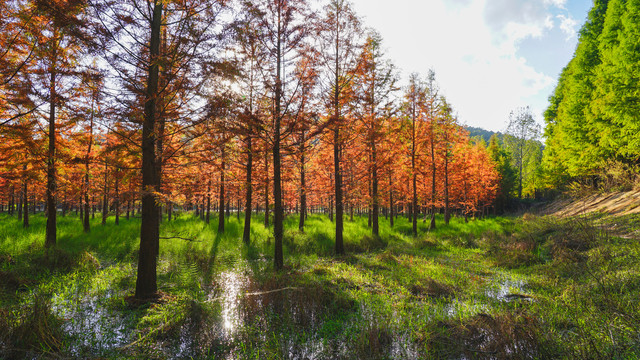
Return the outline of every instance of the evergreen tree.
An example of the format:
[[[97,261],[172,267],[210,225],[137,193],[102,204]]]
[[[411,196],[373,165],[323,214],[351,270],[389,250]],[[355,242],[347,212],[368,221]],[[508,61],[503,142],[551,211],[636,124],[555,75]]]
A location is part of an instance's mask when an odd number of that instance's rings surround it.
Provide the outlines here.
[[[609,2],[605,0],[596,0],[580,33],[580,39],[573,58],[563,71],[555,92],[551,99],[551,105],[545,114],[547,142],[547,148],[545,152],[545,163],[555,164],[557,169],[565,171],[572,176],[581,176],[593,174],[604,155],[602,147],[598,143],[601,122],[591,110],[591,104],[594,98],[595,69],[601,63],[598,39],[603,30],[605,16]]]
[[[493,135],[490,139],[488,150],[490,157],[499,175],[499,186],[496,197],[494,202],[495,210],[500,213],[504,212],[507,207],[510,200],[514,196],[517,182],[517,174],[515,169],[511,165],[511,159],[510,155],[500,143],[498,139],[497,135]]]
[[[601,117],[600,138],[600,146],[613,156],[624,162],[637,162],[640,150],[640,46],[640,0],[611,0],[599,44],[602,62],[596,71],[596,95],[592,105],[593,111]]]

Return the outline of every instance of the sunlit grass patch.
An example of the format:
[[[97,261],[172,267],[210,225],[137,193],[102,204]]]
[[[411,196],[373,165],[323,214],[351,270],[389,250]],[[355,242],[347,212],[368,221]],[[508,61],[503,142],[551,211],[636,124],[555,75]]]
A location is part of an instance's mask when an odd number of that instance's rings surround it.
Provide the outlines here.
[[[159,303],[135,307],[127,300],[134,292],[140,220],[136,218],[102,226],[99,219],[93,220],[91,233],[84,234],[78,218],[72,215],[61,219],[58,247],[44,250],[44,217],[32,216],[32,228],[24,230],[15,219],[0,222],[0,312],[7,328],[17,329],[35,313],[35,298],[41,296],[41,324],[57,340],[43,348],[24,345],[23,350],[36,354],[55,351],[55,356],[119,358],[126,357],[263,358],[301,357],[320,358],[432,358],[452,357],[489,358],[513,353],[518,358],[545,357],[606,357],[631,358],[638,353],[638,291],[640,287],[640,249],[633,238],[635,218],[623,218],[624,230],[613,234],[614,219],[600,216],[569,223],[531,216],[527,221],[505,218],[491,218],[467,222],[455,216],[447,227],[438,215],[438,228],[430,232],[421,221],[419,237],[412,237],[410,220],[399,215],[393,227],[381,216],[381,237],[373,237],[365,216],[345,221],[345,255],[335,256],[335,224],[324,214],[309,214],[304,232],[299,231],[297,215],[286,216],[284,241],[285,271],[275,272],[273,268],[273,235],[257,215],[252,221],[250,245],[242,242],[243,218],[227,217],[224,234],[217,231],[217,218],[208,225],[188,212],[162,223],[158,267]],[[0,342],[14,341],[5,336]]]

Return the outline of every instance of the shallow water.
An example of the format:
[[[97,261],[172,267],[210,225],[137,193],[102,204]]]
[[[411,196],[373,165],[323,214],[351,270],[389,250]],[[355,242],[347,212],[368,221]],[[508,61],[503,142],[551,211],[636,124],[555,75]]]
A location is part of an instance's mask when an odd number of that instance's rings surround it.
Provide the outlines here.
[[[491,285],[485,290],[485,295],[489,298],[501,301],[510,301],[511,299],[510,295],[519,294],[526,294],[526,283],[520,279],[516,279],[509,277],[503,275],[495,278]]]
[[[119,311],[110,311],[108,302],[115,296],[114,291],[107,291],[101,295],[82,298],[75,297],[73,302],[69,303],[61,295],[54,295],[52,299],[52,312],[64,320],[63,329],[69,337],[69,349],[72,354],[79,355],[84,353],[101,354],[112,351],[125,345],[130,342],[132,333],[127,320],[131,315],[125,315]]]
[[[249,277],[238,271],[224,271],[217,276],[216,281],[220,289],[221,294],[214,298],[215,292],[209,294],[208,302],[220,301],[222,305],[222,322],[221,327],[223,330],[223,337],[229,339],[233,339],[234,335],[241,329],[244,323],[244,318],[240,304],[247,291],[250,281]]]
[[[158,344],[159,350],[169,357],[176,358],[200,357],[204,355],[230,359],[241,358],[255,353],[261,344],[269,341],[280,349],[281,355],[291,359],[324,359],[361,357],[361,350],[353,349],[353,344],[340,338],[324,338],[320,335],[324,320],[331,317],[327,303],[333,301],[331,297],[322,299],[322,290],[291,288],[258,288],[252,279],[252,272],[247,265],[235,264],[235,268],[221,270],[212,280],[206,301],[211,307],[207,316],[192,318],[188,316],[173,338]],[[64,330],[69,336],[68,349],[75,356],[101,356],[117,351],[136,339],[136,315],[132,312],[116,310],[111,302],[124,295],[109,291],[81,299],[82,290],[74,289],[73,302],[65,302],[71,296],[54,296],[52,300],[54,313],[65,320]],[[419,358],[420,351],[410,332],[402,330],[402,322],[394,316],[387,320],[376,318],[377,313],[362,302],[342,324],[336,335],[341,336],[339,331],[362,331],[366,334],[379,334],[381,343],[376,345],[380,356],[391,359],[408,359]],[[424,306],[431,307],[433,319],[443,319],[471,316],[481,313],[490,313],[492,301],[509,302],[511,294],[525,294],[526,283],[522,280],[500,275],[489,281],[480,298],[464,299],[452,299],[440,304],[425,302]],[[287,329],[281,334],[283,324]]]

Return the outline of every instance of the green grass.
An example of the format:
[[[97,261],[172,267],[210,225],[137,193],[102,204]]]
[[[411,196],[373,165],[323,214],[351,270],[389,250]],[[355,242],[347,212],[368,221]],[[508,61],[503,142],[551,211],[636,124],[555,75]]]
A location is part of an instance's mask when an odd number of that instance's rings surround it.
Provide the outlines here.
[[[0,328],[0,357],[19,358],[101,357],[106,358],[239,358],[243,359],[328,358],[380,359],[391,358],[638,358],[640,351],[638,293],[640,286],[638,235],[640,217],[614,218],[602,215],[566,221],[548,218],[490,218],[467,222],[457,217],[446,227],[438,216],[438,227],[431,233],[420,219],[418,238],[412,238],[410,221],[399,215],[393,228],[383,216],[380,220],[380,238],[373,237],[364,216],[345,222],[344,238],[347,255],[334,255],[334,224],[324,215],[309,215],[304,233],[297,231],[298,216],[286,217],[284,238],[285,270],[277,273],[273,268],[273,237],[260,215],[253,216],[251,245],[242,243],[243,218],[228,217],[224,234],[217,234],[217,218],[208,225],[191,214],[179,214],[174,221],[162,223],[158,275],[159,291],[164,295],[159,303],[139,306],[128,301],[134,290],[140,220],[123,218],[117,227],[112,216],[105,227],[93,219],[90,233],[84,234],[78,216],[59,217],[57,249],[43,249],[45,217],[33,215],[31,228],[24,230],[16,219],[0,214]]]

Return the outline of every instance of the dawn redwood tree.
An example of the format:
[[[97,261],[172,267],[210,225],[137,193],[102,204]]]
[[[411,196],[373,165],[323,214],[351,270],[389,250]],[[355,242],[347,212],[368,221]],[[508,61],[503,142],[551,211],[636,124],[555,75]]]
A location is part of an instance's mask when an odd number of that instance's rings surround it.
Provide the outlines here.
[[[156,136],[157,100],[159,95],[160,37],[163,15],[164,2],[155,0],[152,4],[153,8],[150,26],[151,33],[149,43],[149,61],[144,109],[144,117],[142,131],[142,197],[141,234],[135,297],[139,299],[148,299],[156,296],[157,289],[156,268],[159,249],[159,211],[155,194],[158,190],[158,181],[156,149]]]
[[[307,213],[307,195],[308,191],[307,178],[308,166],[307,164],[310,152],[315,148],[316,142],[313,141],[329,122],[319,123],[316,110],[317,106],[314,101],[314,91],[317,85],[318,75],[316,66],[318,53],[308,48],[301,56],[297,63],[294,71],[294,75],[297,79],[299,85],[299,89],[293,102],[292,120],[294,143],[296,147],[296,159],[298,163],[299,179],[299,214],[300,214],[298,227],[300,231],[304,231],[305,218]]]
[[[16,118],[11,122],[0,127],[0,168],[4,168],[5,172],[2,177],[11,181],[11,188],[13,201],[17,208],[18,219],[22,220],[24,229],[29,227],[29,210],[31,192],[37,192],[37,186],[41,183],[39,175],[43,172],[42,161],[44,154],[45,137],[37,130],[39,125],[35,114],[30,113]]]
[[[345,137],[341,132],[345,125],[345,119],[342,108],[349,99],[349,89],[357,66],[360,43],[359,43],[362,33],[360,20],[354,12],[351,4],[345,0],[330,0],[324,8],[324,15],[319,21],[319,38],[321,61],[325,69],[322,79],[323,90],[328,116],[332,124],[333,136],[334,182],[336,217],[335,248],[336,254],[344,254],[343,235],[344,208],[342,158]]]
[[[460,136],[461,127],[457,123],[457,119],[453,113],[453,108],[443,97],[440,101],[442,105],[438,117],[438,127],[440,143],[440,153],[442,166],[443,182],[444,219],[445,225],[449,224],[451,214],[450,199],[450,179],[451,161],[453,157],[453,147]]]
[[[260,35],[252,23],[253,16],[250,12],[251,5],[245,4],[250,6],[242,12],[243,18],[239,21],[235,31],[236,35],[235,45],[237,46],[235,62],[240,69],[240,73],[237,79],[237,83],[241,90],[240,112],[237,117],[238,121],[235,125],[237,131],[243,138],[242,140],[245,146],[244,152],[246,157],[245,168],[245,207],[243,237],[243,242],[249,245],[253,195],[253,181],[255,142],[261,131],[265,126],[259,100],[264,89],[260,86],[260,75],[265,55],[260,43]]]
[[[225,177],[227,169],[227,161],[228,163],[227,154],[228,150],[227,149],[228,144],[231,138],[226,130],[222,130],[219,134],[219,156],[220,162],[219,173],[220,171],[219,180],[219,201],[218,226],[217,233],[224,233],[225,229],[225,216],[224,211],[225,205],[226,191],[225,187],[226,183]]]
[[[84,209],[82,222],[84,232],[90,232],[90,223],[89,219],[90,205],[90,200],[89,196],[91,184],[90,181],[91,176],[90,169],[92,158],[92,151],[94,143],[94,131],[96,123],[96,116],[100,111],[100,94],[103,86],[101,73],[96,72],[86,72],[83,77],[84,91],[84,98],[88,100],[88,104],[84,103],[84,110],[81,115],[84,119],[84,133],[86,136],[85,142],[86,150],[83,161],[84,165],[84,175],[82,193],[82,199],[85,204],[80,204]]]
[[[368,36],[360,56],[359,65],[357,72],[357,87],[356,91],[358,99],[357,112],[361,122],[364,139],[368,152],[368,171],[371,183],[371,214],[372,232],[374,236],[379,236],[379,225],[378,221],[380,202],[378,190],[379,184],[378,171],[382,160],[383,150],[381,146],[385,121],[388,121],[395,110],[394,100],[393,96],[396,89],[395,85],[398,79],[395,66],[389,60],[385,59],[381,41],[381,36],[372,31]]]
[[[26,32],[33,41],[37,41],[37,45],[34,50],[34,64],[30,71],[35,77],[34,82],[33,97],[46,99],[49,106],[46,115],[48,143],[48,148],[46,157],[47,171],[46,201],[47,217],[45,246],[51,247],[56,245],[57,185],[57,166],[58,150],[56,144],[56,136],[58,129],[56,123],[57,117],[64,104],[64,93],[69,90],[70,84],[80,71],[77,62],[87,49],[81,45],[88,36],[81,31],[85,25],[81,19],[85,8],[85,2],[80,0],[62,2],[50,1],[35,1],[33,17],[25,28]]]
[[[291,101],[297,88],[296,84],[287,84],[291,80],[296,81],[285,76],[287,66],[291,60],[297,56],[310,30],[306,25],[308,12],[306,0],[257,0],[250,3],[247,10],[255,16],[255,26],[260,27],[262,46],[268,55],[265,59],[265,78],[273,104],[271,113],[272,127],[269,136],[273,159],[274,233],[275,248],[274,261],[275,269],[280,270],[284,266],[282,245],[284,212],[282,197],[282,151],[287,134],[293,129],[286,122],[290,118],[289,114]]]
[[[485,147],[483,142],[475,143],[469,140],[468,135],[465,131],[461,131],[458,137],[452,147],[451,168],[451,174],[450,178],[451,182],[450,193],[452,204],[464,213],[465,223],[470,215],[476,213],[481,209],[492,203],[497,193],[500,179],[496,168],[493,163],[489,150]]]
[[[163,165],[189,143],[196,134],[186,131],[207,117],[202,108],[206,103],[203,99],[207,92],[204,86],[207,82],[216,80],[215,76],[220,70],[217,53],[222,24],[219,17],[226,4],[224,0],[162,1],[158,0],[150,1],[130,0],[124,1],[96,0],[93,4],[93,16],[99,19],[102,25],[100,32],[104,57],[111,66],[110,74],[122,84],[125,91],[111,96],[115,115],[118,121],[128,122],[138,129],[142,128],[142,137],[139,141],[142,158],[142,213],[141,236],[135,297],[142,300],[155,298],[157,288],[156,266],[159,249],[160,204],[163,200],[160,177],[163,171]],[[178,138],[184,135],[178,148],[167,148],[169,134]],[[135,139],[127,138],[128,143],[135,143]]]
[[[405,115],[411,122],[410,129],[411,133],[410,137],[411,141],[411,173],[412,195],[412,232],[414,237],[417,236],[418,201],[417,192],[417,176],[418,170],[417,165],[418,147],[420,143],[418,138],[422,123],[425,121],[423,112],[426,104],[426,85],[417,73],[412,73],[409,80],[409,84],[405,93],[405,101],[403,108]]]
[[[0,6],[0,48],[0,87],[0,127],[12,125],[16,120],[37,110],[37,104],[42,105],[43,100],[33,103],[34,99],[29,95],[32,89],[31,72],[36,64],[35,51],[39,44],[39,38],[30,32],[33,28],[32,21],[40,21],[32,15],[36,10],[29,2],[11,1],[1,1]]]
[[[385,211],[385,218],[388,217],[390,226],[394,226],[395,217],[397,213],[395,207],[398,202],[406,199],[407,195],[402,188],[401,178],[403,166],[402,167],[404,142],[402,136],[395,136],[402,133],[402,122],[396,116],[392,116],[384,123],[383,134],[383,138],[380,144],[381,151],[380,168],[386,174],[388,199]],[[412,209],[408,209],[410,215]]]
[[[431,198],[430,202],[431,208],[431,217],[429,229],[433,231],[436,227],[436,211],[437,189],[436,185],[437,171],[436,153],[438,144],[438,140],[437,136],[438,132],[438,124],[437,115],[441,105],[439,101],[438,88],[435,79],[435,72],[430,71],[427,80],[427,101],[424,105],[428,123],[428,148],[430,157],[431,177]]]

